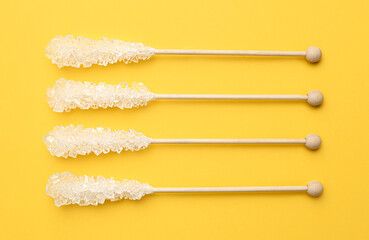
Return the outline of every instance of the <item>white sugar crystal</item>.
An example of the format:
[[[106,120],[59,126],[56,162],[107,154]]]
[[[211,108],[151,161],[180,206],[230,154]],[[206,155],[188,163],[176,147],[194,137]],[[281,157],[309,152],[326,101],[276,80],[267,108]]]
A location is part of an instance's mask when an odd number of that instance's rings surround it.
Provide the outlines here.
[[[154,94],[145,86],[141,83],[135,83],[129,88],[127,83],[121,83],[118,85],[110,85],[103,83],[98,84],[87,82],[82,83],[78,81],[68,80],[68,81],[63,78],[57,80],[55,85],[47,90],[46,95],[49,106],[56,112],[61,112],[65,111],[68,112],[72,109],[79,108],[81,109],[98,108],[117,107],[121,109],[135,107],[146,106],[149,101],[154,99]]]
[[[81,125],[77,126],[71,125],[65,127],[61,126],[57,126],[48,134],[43,137],[43,139],[51,155],[59,157],[75,157],[78,155],[85,155],[92,152],[98,155],[102,153],[115,152],[120,153],[122,150],[129,151],[127,150],[136,151],[147,148],[151,141],[152,140],[141,133],[136,132],[132,129],[128,131],[120,130],[115,130],[113,131],[108,128],[107,129],[101,128],[84,128]]]
[[[139,200],[146,195],[154,192],[154,188],[146,183],[141,183],[135,180],[130,180],[116,181],[112,178],[110,179],[100,176],[95,177],[83,176],[77,176],[67,172],[55,174],[49,177],[49,180],[46,187],[46,193],[50,196],[55,199],[55,205],[59,207],[64,205],[77,204],[81,206],[104,204],[105,200],[116,201],[124,199]]]
[[[46,56],[51,59],[53,64],[57,64],[59,68],[66,66],[70,66],[79,68],[82,64],[85,67],[90,67],[94,64],[106,66],[108,63],[113,64],[122,61],[125,63],[137,62],[140,60],[145,60],[150,58],[154,53],[155,49],[152,48],[141,43],[131,42],[126,42],[119,40],[110,40],[106,38],[102,38],[101,40],[94,40],[83,37],[74,38],[71,34],[67,36],[58,36],[51,40],[46,48]]]

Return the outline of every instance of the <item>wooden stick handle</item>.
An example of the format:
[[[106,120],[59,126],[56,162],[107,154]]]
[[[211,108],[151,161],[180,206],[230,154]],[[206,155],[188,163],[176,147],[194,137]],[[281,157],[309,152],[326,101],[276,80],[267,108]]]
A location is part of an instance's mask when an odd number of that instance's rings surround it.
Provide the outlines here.
[[[153,144],[304,144],[306,143],[306,139],[152,139],[151,142]]]
[[[253,51],[231,50],[190,50],[168,49],[156,49],[154,53],[156,54],[169,55],[229,55],[250,56],[291,56],[304,57],[307,61],[312,63],[320,61],[322,54],[321,50],[317,47],[312,46],[305,51]]]
[[[313,197],[317,197],[321,195],[324,189],[322,184],[318,181],[311,181],[305,186],[276,186],[254,187],[202,187],[180,188],[182,187],[176,188],[167,187],[161,188],[154,188],[154,193],[202,193],[200,192],[206,193],[215,192],[213,193],[220,192],[279,192],[302,191],[306,191],[308,195]]]
[[[323,100],[323,95],[320,91],[316,90],[311,90],[305,95],[225,95],[203,94],[154,94],[154,99],[182,99],[205,100],[306,100],[307,103],[315,107],[320,106]]]
[[[253,51],[231,50],[190,50],[168,49],[156,49],[154,54],[171,55],[233,55],[254,56],[306,56],[306,52],[304,51]]]
[[[155,188],[154,191],[156,193],[191,193],[208,192],[206,193],[213,192],[271,192],[292,191],[306,191],[308,190],[308,186],[269,186],[265,187],[207,187],[175,188],[171,188],[167,187],[161,188]]]
[[[192,94],[155,94],[154,98],[157,99],[191,99],[212,100],[305,100],[309,99],[307,95],[221,95],[199,94],[200,95]]]
[[[321,144],[321,137],[316,134],[309,134],[303,139],[151,139],[151,144],[304,144],[308,149],[315,150],[319,148]]]

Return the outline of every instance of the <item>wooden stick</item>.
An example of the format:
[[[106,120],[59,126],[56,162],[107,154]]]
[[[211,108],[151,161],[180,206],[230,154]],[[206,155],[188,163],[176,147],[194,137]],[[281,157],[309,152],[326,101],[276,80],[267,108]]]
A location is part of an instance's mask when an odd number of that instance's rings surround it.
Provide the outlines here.
[[[171,55],[232,55],[253,56],[306,56],[306,52],[304,51],[253,51],[231,50],[196,50],[164,49],[156,49],[154,54]]]
[[[154,144],[304,144],[306,143],[306,139],[152,139],[151,143]]]
[[[323,191],[323,185],[318,181],[311,181],[305,186],[268,186],[262,187],[264,186],[258,187],[183,187],[185,188],[179,187],[170,187],[154,188],[154,193],[211,193],[211,192],[215,193],[226,192],[290,192],[295,191],[299,192],[306,191],[308,195],[313,197],[317,197],[321,195]]]
[[[308,149],[315,150],[319,148],[321,144],[321,138],[316,134],[309,134],[303,139],[151,139],[151,144],[304,144]]]
[[[317,62],[321,59],[322,54],[321,50],[317,47],[310,47],[305,51],[253,51],[231,50],[191,50],[169,49],[156,49],[153,53],[160,55],[228,55],[251,56],[291,56],[304,57],[307,61],[312,63]]]
[[[184,193],[215,192],[264,192],[297,191],[307,191],[309,187],[305,186],[268,186],[266,187],[190,187],[180,188],[182,187],[176,188],[165,187],[163,188],[155,188],[154,191],[156,193]]]
[[[213,100],[307,100],[309,96],[305,95],[212,95],[208,95],[198,94],[200,95],[192,94],[156,94],[154,99],[192,99]]]
[[[154,99],[181,99],[204,100],[304,100],[312,106],[316,107],[321,105],[323,100],[323,95],[320,91],[316,90],[311,90],[305,95],[225,95],[203,94],[154,94]]]

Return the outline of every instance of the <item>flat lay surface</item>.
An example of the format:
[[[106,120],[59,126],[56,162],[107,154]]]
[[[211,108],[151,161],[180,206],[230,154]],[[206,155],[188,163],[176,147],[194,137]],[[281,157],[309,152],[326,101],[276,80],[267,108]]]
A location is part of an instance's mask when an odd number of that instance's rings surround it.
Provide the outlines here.
[[[363,0],[353,1],[316,1],[302,2],[289,0],[275,1],[154,1],[10,1],[0,0],[0,18],[2,22],[0,88],[2,166],[0,170],[1,193],[0,204],[0,239],[244,239],[369,239],[368,179],[369,107],[368,93],[369,85],[368,53],[369,49],[369,2]],[[48,105],[45,92],[59,79],[112,84],[142,82],[152,92],[158,94],[305,94],[316,88],[325,95],[321,107],[311,107],[305,100],[287,101],[252,101],[158,100],[148,102],[147,106],[122,110],[118,108],[80,110],[76,109],[62,113],[54,112]],[[321,149],[312,151],[301,145],[184,145],[156,144],[136,152],[126,151],[97,155],[91,154],[68,159],[51,156],[42,138],[56,126],[67,126],[71,124],[125,130],[133,129],[151,138],[272,138],[301,139],[313,132],[322,137]],[[287,193],[153,193],[137,201],[125,200],[84,207],[72,206],[56,207],[52,198],[45,193],[46,184],[50,175],[67,171],[79,175],[112,177],[116,180],[132,179],[156,187],[231,187],[254,186],[302,186],[315,179],[323,183],[325,192],[318,198],[312,198],[303,192]],[[131,42],[139,42],[156,49],[251,50],[304,51],[311,46],[318,46],[324,52],[321,61],[316,64],[309,63],[302,57],[183,56],[155,55],[149,59],[127,64],[121,62],[104,66],[93,65],[89,68],[58,67],[45,56],[45,49],[51,39],[59,35],[71,35],[99,39],[103,37]]]

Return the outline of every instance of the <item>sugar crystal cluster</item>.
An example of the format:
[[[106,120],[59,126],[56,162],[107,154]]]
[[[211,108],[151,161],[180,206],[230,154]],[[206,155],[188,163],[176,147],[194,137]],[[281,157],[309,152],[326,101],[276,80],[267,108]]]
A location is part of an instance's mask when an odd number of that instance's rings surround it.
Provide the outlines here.
[[[58,36],[51,40],[46,48],[46,56],[51,59],[53,64],[57,64],[59,68],[66,66],[70,66],[79,68],[82,64],[83,67],[90,67],[94,64],[105,66],[110,63],[111,64],[123,61],[125,63],[137,62],[140,60],[144,60],[148,59],[153,55],[156,50],[141,43],[131,42],[126,42],[118,40],[103,38],[100,40],[94,40],[83,37],[78,37],[74,38],[71,34],[67,36]]]
[[[93,152],[97,155],[102,153],[115,152],[119,153],[123,150],[128,151],[136,151],[147,148],[151,141],[152,140],[141,133],[136,132],[132,129],[128,131],[120,130],[110,130],[109,128],[105,129],[101,127],[95,129],[93,128],[84,128],[81,125],[77,126],[71,125],[65,127],[61,126],[57,126],[48,134],[43,137],[43,139],[51,155],[59,157],[75,157],[78,155],[85,155]]]
[[[112,178],[109,179],[102,176],[92,177],[86,176],[77,176],[67,172],[59,173],[50,176],[46,188],[46,193],[55,200],[55,205],[59,207],[64,205],[77,204],[81,206],[94,205],[103,204],[106,200],[117,201],[124,199],[135,200],[139,200],[146,195],[154,192],[154,188],[146,183],[141,183],[135,180],[130,180],[116,181]]]
[[[55,85],[51,88],[47,89],[46,96],[49,106],[56,112],[68,112],[72,109],[80,108],[80,109],[116,107],[122,109],[135,107],[146,106],[149,101],[154,99],[154,94],[145,86],[141,83],[133,83],[132,87],[129,87],[127,83],[121,83],[118,85],[111,85],[103,83],[96,84],[89,82],[84,82],[62,79],[57,80]]]

